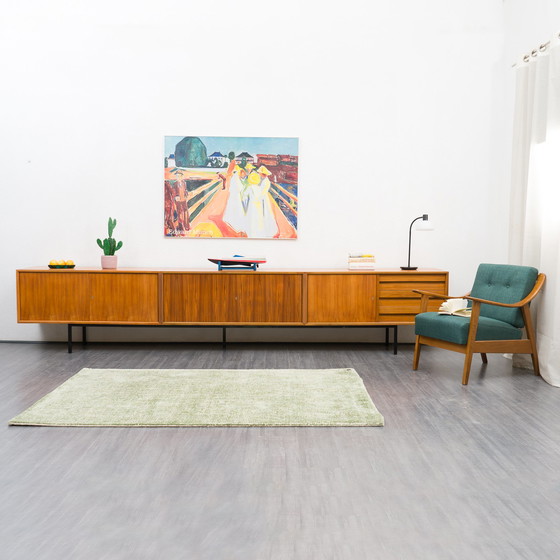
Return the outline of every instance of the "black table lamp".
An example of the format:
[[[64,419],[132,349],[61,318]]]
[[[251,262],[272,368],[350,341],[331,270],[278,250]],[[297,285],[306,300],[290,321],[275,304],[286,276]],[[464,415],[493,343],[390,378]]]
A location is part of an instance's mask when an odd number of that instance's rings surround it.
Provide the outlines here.
[[[418,267],[414,267],[410,266],[411,244],[411,237],[412,227],[415,222],[419,220],[423,220],[421,226],[417,228],[425,231],[434,229],[430,222],[429,223],[428,214],[424,214],[416,218],[411,222],[409,230],[408,256],[408,266],[400,266],[401,270],[417,270]]]

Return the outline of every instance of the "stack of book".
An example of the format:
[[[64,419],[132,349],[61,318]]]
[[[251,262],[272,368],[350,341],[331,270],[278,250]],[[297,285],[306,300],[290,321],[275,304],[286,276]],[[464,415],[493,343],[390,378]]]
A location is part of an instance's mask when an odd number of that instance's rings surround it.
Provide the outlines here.
[[[372,254],[350,253],[348,259],[348,270],[370,270],[374,269],[375,258]]]

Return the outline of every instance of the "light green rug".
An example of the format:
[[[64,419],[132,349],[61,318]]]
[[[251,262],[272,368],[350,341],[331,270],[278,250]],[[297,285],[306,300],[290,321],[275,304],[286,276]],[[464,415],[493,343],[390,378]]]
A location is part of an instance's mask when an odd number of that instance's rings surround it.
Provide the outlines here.
[[[15,425],[55,426],[326,426],[383,426],[384,420],[371,400],[360,377],[354,369],[204,370],[150,369],[89,369],[85,368],[8,423]]]

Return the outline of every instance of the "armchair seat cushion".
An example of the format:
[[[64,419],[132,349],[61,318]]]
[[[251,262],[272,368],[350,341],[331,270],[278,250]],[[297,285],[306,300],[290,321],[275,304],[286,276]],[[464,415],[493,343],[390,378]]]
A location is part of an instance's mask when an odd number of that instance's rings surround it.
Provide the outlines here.
[[[418,314],[415,321],[415,334],[447,341],[463,345],[467,344],[470,318],[448,315],[441,315],[436,312],[427,312]],[[502,321],[487,317],[480,316],[477,331],[476,340],[512,340],[521,339],[522,335],[522,330]]]

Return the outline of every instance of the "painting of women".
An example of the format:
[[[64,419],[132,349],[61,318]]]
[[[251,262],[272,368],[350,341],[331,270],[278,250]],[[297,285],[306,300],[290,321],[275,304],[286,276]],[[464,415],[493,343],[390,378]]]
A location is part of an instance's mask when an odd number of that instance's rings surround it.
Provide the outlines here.
[[[242,232],[247,233],[247,222],[245,208],[243,204],[243,199],[246,194],[246,186],[242,180],[246,175],[245,171],[237,165],[231,176],[229,183],[229,193],[227,202],[223,217],[223,221],[229,224],[232,228],[238,232]]]
[[[275,220],[271,205],[272,201],[271,197],[269,193],[270,187],[270,181],[268,177],[270,173],[266,167],[261,166],[258,171],[252,171],[249,175],[247,181],[250,189],[249,202],[247,210],[248,236],[256,238],[272,238],[278,234],[278,226]]]

